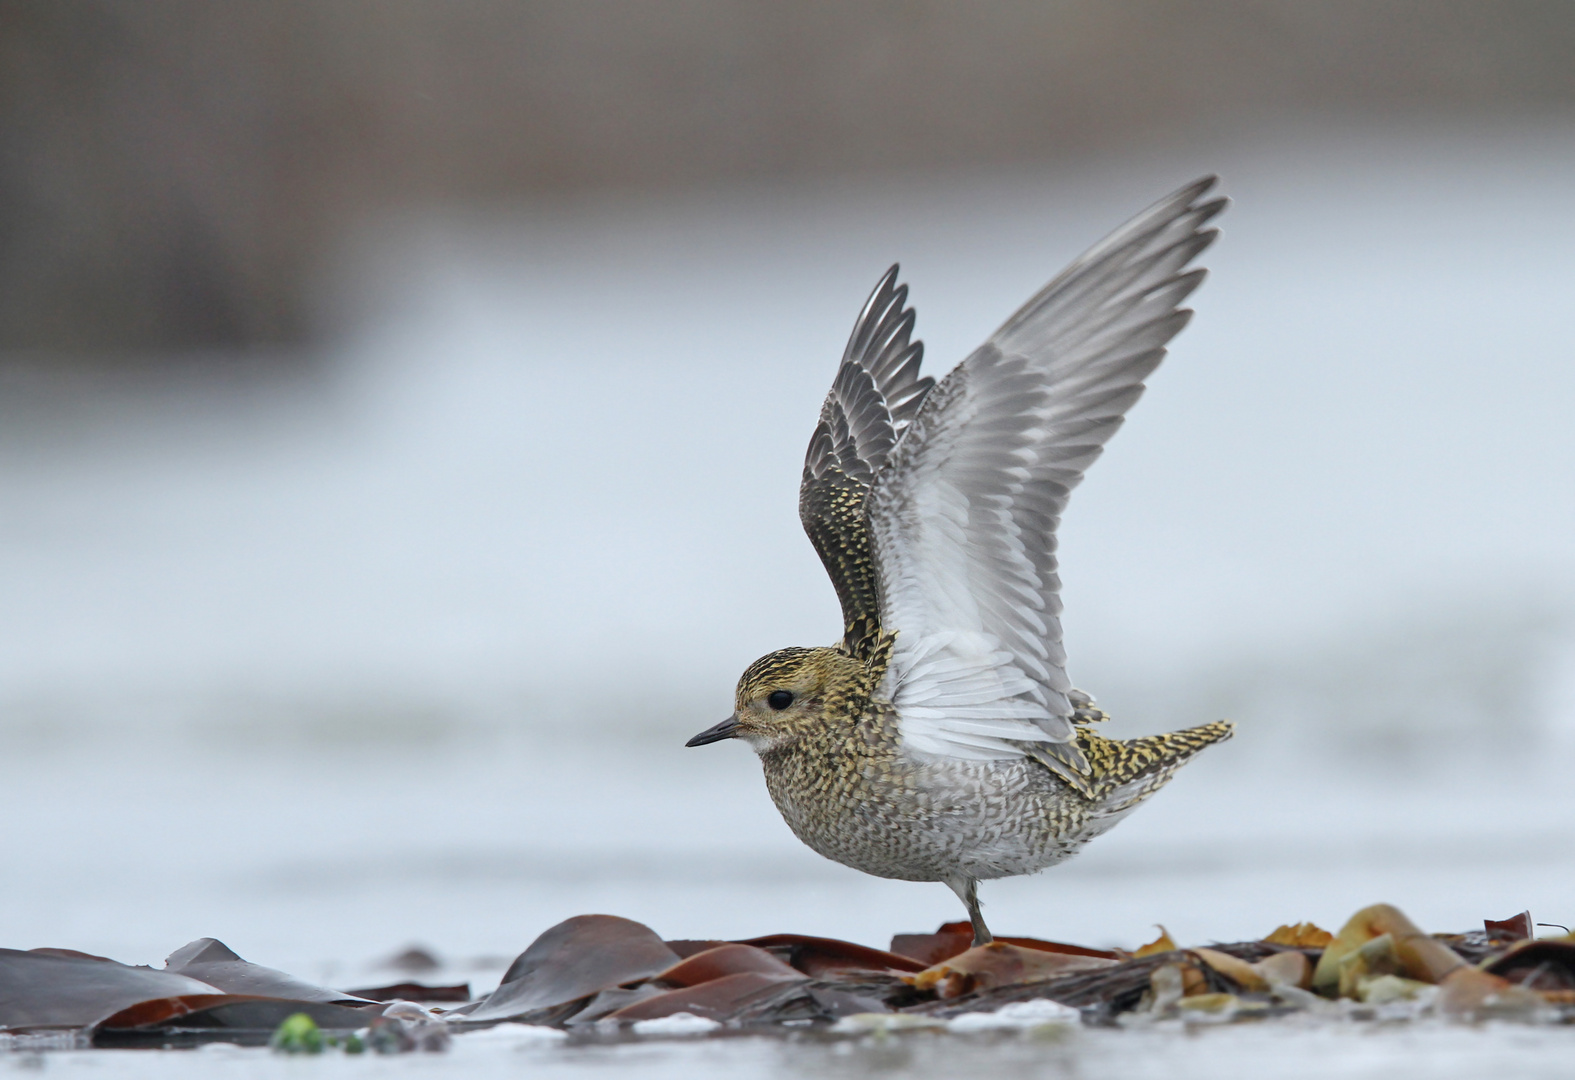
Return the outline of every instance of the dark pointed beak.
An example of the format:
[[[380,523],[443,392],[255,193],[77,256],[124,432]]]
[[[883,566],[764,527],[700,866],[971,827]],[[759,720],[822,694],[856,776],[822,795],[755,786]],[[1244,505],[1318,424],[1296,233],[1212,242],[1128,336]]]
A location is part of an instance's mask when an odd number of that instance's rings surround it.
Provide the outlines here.
[[[701,746],[731,738],[737,737],[738,722],[736,714],[700,733],[689,740],[685,745],[689,747]]]

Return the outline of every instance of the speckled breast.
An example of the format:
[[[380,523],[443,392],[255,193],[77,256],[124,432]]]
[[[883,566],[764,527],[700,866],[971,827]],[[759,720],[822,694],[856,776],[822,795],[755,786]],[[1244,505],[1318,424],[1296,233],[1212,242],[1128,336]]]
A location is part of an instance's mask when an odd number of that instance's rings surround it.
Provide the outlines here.
[[[1074,854],[1095,832],[1089,804],[1043,767],[1025,759],[998,761],[915,761],[895,749],[871,748],[869,753],[827,753],[827,747],[800,745],[762,758],[768,790],[788,825],[805,844],[824,856],[876,876],[921,881],[994,878],[1037,872]]]

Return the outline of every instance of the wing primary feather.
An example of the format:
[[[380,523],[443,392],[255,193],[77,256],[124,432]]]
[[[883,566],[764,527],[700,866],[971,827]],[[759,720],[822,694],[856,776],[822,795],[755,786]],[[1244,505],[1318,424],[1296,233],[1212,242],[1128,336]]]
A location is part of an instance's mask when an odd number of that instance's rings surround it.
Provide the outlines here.
[[[879,622],[878,579],[874,567],[865,504],[872,483],[919,408],[933,381],[919,376],[924,345],[911,339],[917,316],[907,305],[908,287],[899,283],[900,268],[894,263],[879,280],[858,315],[806,453],[800,496],[800,518],[836,589],[844,613],[845,647],[858,654],[875,647]]]
[[[1209,224],[1227,205],[1223,198],[1206,199],[1216,180],[1207,176],[1162,199],[1088,249],[1012,315],[990,339],[934,386],[900,350],[911,331],[893,267],[867,303],[847,357],[867,356],[891,423],[891,449],[875,469],[866,504],[883,632],[895,635],[882,693],[893,703],[904,742],[917,753],[967,758],[1031,756],[1083,791],[1090,766],[1074,739],[1071,689],[1061,631],[1055,535],[1071,492],[1111,438],[1192,312],[1180,306],[1202,282],[1203,271],[1190,265],[1218,236]]]
[[[896,287],[900,266],[894,263],[880,279],[857,318],[843,357],[845,363],[867,353],[868,344],[894,305],[899,311],[907,293],[906,287]]]

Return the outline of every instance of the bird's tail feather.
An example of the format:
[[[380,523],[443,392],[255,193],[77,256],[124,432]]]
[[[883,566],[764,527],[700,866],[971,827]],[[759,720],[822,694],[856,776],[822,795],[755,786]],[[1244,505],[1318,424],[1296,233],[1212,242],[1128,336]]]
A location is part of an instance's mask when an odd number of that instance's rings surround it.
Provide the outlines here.
[[[1208,746],[1232,737],[1234,726],[1229,720],[1221,720],[1175,732],[1126,740],[1105,739],[1083,728],[1078,729],[1079,741],[1092,765],[1094,797],[1112,813],[1130,808],[1165,784],[1179,767]]]

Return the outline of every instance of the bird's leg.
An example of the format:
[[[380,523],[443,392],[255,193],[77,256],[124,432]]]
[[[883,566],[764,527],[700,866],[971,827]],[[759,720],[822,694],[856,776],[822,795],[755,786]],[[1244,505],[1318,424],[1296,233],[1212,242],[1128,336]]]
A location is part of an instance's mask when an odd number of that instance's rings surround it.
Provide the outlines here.
[[[973,947],[976,947],[992,943],[993,937],[984,921],[977,893],[978,881],[970,878],[967,882],[964,898],[974,933]]]
[[[959,881],[948,881],[947,883],[964,903],[968,911],[974,934],[973,947],[992,943],[993,937],[984,921],[977,894],[978,880],[971,878],[966,878]]]

